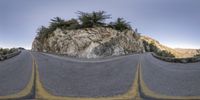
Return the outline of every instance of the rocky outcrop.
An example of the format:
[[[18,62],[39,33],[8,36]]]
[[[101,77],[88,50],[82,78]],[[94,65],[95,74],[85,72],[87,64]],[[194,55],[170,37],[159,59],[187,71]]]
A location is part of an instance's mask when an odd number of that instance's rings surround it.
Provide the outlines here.
[[[194,49],[174,49],[163,45],[154,39],[151,38],[147,36],[141,36],[141,39],[143,42],[144,47],[146,52],[153,51],[149,49],[158,49],[156,50],[152,50],[155,51],[161,51],[163,50],[168,52],[174,55],[176,59],[177,58],[189,58],[193,57],[198,54],[199,54],[200,50]],[[151,48],[150,45],[156,46],[154,47],[156,48]]]
[[[48,52],[59,54],[66,54],[66,55],[78,57],[83,58],[96,58],[108,56],[118,55],[122,55],[134,53],[139,53],[144,52],[144,48],[142,42],[136,32],[129,30],[121,32],[110,28],[98,27],[96,28],[89,28],[73,30],[62,30],[58,28],[47,38],[43,39],[43,42],[39,41],[36,37],[34,41],[33,40],[32,49],[33,51]]]
[[[182,58],[178,58],[164,57],[160,56],[154,53],[151,54],[154,56],[154,57],[164,61],[176,63],[190,63],[199,62],[200,61],[200,57],[194,57]]]

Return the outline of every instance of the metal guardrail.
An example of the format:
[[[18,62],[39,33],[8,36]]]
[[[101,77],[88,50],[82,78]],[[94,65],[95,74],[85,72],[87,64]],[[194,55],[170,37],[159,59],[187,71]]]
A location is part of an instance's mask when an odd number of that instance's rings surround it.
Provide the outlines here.
[[[1,56],[0,54],[0,61],[1,61],[11,58],[20,54],[21,52],[21,50],[18,50],[10,54],[4,55]]]
[[[167,57],[163,57],[158,55],[154,53],[151,53],[154,57],[164,61],[178,63],[190,63],[199,62],[200,61],[200,57],[196,57],[184,58],[177,58]]]

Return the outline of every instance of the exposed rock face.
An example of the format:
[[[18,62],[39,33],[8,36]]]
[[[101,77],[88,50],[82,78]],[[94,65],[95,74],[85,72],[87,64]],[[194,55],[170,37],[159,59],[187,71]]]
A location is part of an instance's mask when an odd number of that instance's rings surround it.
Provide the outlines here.
[[[165,50],[171,53],[177,58],[185,58],[192,57],[197,54],[199,54],[200,50],[194,49],[174,49],[163,45],[154,39],[151,38],[147,36],[141,36],[141,40],[144,41],[145,41],[150,44],[153,43],[161,52],[161,50]],[[147,45],[144,45],[146,49],[149,49],[151,48]],[[146,50],[148,51],[150,50]]]
[[[44,40],[44,42],[42,43],[36,39],[34,41],[32,45],[32,50],[34,51],[51,52],[61,54],[65,54],[71,56],[79,57],[84,58],[95,58],[108,56],[117,55],[121,55],[133,53],[137,53],[144,52],[144,48],[141,40],[137,38],[136,33],[133,31],[128,31],[120,32],[110,28],[97,27],[99,28],[90,28],[74,30],[62,30],[58,28],[55,30],[51,36]]]

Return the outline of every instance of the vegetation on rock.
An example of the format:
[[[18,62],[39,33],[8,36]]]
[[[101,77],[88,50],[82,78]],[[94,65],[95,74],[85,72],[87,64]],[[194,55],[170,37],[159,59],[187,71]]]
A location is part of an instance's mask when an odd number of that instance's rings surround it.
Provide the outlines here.
[[[61,53],[76,55],[82,52],[83,54],[87,51],[88,54],[93,53],[98,56],[105,55],[113,55],[113,52],[117,52],[121,54],[126,54],[136,52],[134,51],[141,52],[145,51],[148,52],[153,52],[160,56],[165,57],[174,57],[178,58],[193,57],[196,53],[199,57],[195,50],[178,50],[170,48],[160,44],[159,42],[149,37],[144,36],[140,36],[136,29],[132,29],[132,28],[129,22],[122,18],[118,18],[113,22],[106,23],[106,20],[112,17],[104,11],[94,11],[90,13],[78,11],[78,18],[76,19],[73,18],[69,20],[63,19],[59,17],[52,18],[48,27],[42,26],[38,29],[36,38],[33,43],[33,49],[37,51]],[[119,45],[117,44],[122,43]]]
[[[156,52],[154,52],[158,55],[164,57],[170,57],[174,58],[175,57],[171,52],[164,50]]]
[[[92,13],[88,13],[79,11],[78,14],[79,14],[78,18],[81,23],[81,28],[86,28],[99,27],[106,26],[105,20],[111,18],[109,14],[108,16],[105,11],[99,11],[97,12],[93,11]]]
[[[162,49],[158,48],[158,45],[157,47],[155,41],[151,41],[150,43],[144,40],[143,39],[143,44],[146,52],[153,52],[158,55],[164,57],[173,57],[174,59],[175,55],[174,55],[170,52],[166,50],[160,50]],[[156,40],[156,42],[157,42],[157,41]]]
[[[125,22],[127,21],[122,18],[118,18],[115,22],[110,22],[110,24],[108,26],[112,28],[120,31],[127,30],[131,30],[132,29],[129,23],[130,22]]]
[[[74,30],[70,30],[58,28],[54,31],[52,32],[51,36],[43,40],[43,42],[42,42],[36,38],[33,42],[32,46],[32,50],[34,51],[47,52],[59,54],[64,54],[70,56],[84,58],[95,58],[109,56],[118,55],[122,55],[134,53],[142,53],[144,50],[142,43],[139,38],[139,35],[135,35],[135,34],[139,34],[132,30],[123,31],[123,32],[107,27],[95,27],[93,28],[87,28]]]
[[[66,20],[59,17],[54,17],[56,18],[51,19],[50,25],[48,27],[42,26],[39,28],[38,29],[36,39],[43,43],[47,38],[51,36],[56,29],[59,28],[63,30],[72,30],[88,28],[103,27],[107,27],[112,28],[119,31],[130,30],[132,30],[131,25],[122,18],[119,18],[115,21],[117,22],[110,22],[109,24],[105,23],[106,19],[108,19],[112,17],[104,12],[106,11],[98,11],[96,12],[94,11],[90,13],[84,12],[79,11],[77,14],[78,14],[78,19],[75,19],[73,18],[69,20]],[[140,36],[138,35],[137,35],[135,36]]]

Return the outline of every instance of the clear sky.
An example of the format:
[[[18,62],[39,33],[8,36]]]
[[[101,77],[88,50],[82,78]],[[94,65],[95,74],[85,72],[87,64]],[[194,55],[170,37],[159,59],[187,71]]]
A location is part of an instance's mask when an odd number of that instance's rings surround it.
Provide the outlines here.
[[[158,40],[161,43],[174,48],[200,48],[200,0],[0,0],[0,47],[19,47],[19,46],[31,49],[32,42],[36,34],[37,29],[42,25],[48,25],[51,18],[56,17],[56,16],[68,19],[78,16],[74,13],[78,11],[83,11],[87,12],[103,10],[112,15],[112,20],[114,20],[118,17],[124,17],[127,21],[131,22],[132,27],[137,28],[139,32],[143,35],[147,35]]]

